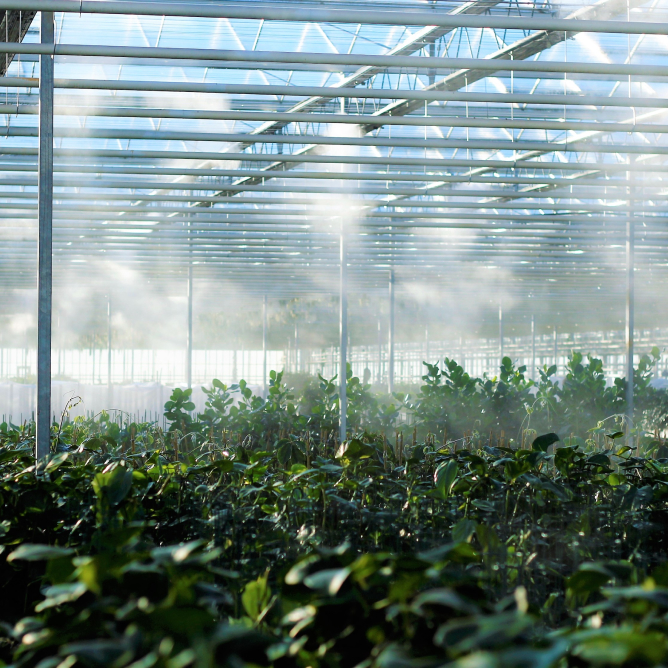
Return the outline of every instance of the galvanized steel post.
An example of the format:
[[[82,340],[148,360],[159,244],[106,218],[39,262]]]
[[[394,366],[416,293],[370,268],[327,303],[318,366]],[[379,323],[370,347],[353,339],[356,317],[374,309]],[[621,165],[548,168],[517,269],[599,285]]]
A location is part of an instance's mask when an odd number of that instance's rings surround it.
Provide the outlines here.
[[[192,387],[193,350],[193,267],[191,258],[189,258],[187,280],[187,332],[186,371],[186,384],[188,388]]]
[[[383,371],[382,366],[382,335],[381,320],[380,315],[377,319],[377,327],[378,349],[378,368],[377,381],[379,385],[382,383]]]
[[[343,220],[341,224],[340,245],[340,349],[339,382],[340,421],[339,430],[339,440],[341,444],[346,440],[347,432],[347,355],[348,333],[347,294],[347,233],[344,226]]]
[[[499,339],[500,359],[503,360],[504,354],[504,340],[503,317],[503,307],[501,301],[499,304]]]
[[[295,346],[294,367],[295,373],[299,373],[301,370],[300,350],[299,347],[300,343],[299,340],[299,336],[298,313],[295,322],[295,331],[294,336]]]
[[[37,386],[36,447],[35,455],[37,459],[47,456],[51,448],[50,426],[51,422],[51,350],[52,328],[52,251],[53,197],[53,115],[54,93],[54,60],[52,55],[40,55],[39,126],[38,189],[38,303]],[[41,44],[54,45],[54,12],[41,12]]]
[[[535,318],[533,313],[531,316],[531,327],[532,347],[532,351],[531,366],[530,377],[532,380],[536,380],[536,351],[535,328]]]
[[[634,302],[635,298],[634,285],[635,225],[631,215],[626,224],[626,315],[626,415],[628,419],[627,431],[628,445],[632,447],[632,438],[630,431],[634,425],[634,365],[633,361],[634,351]],[[635,188],[631,186],[630,193],[629,206],[634,200]],[[629,174],[629,180],[634,178]]]
[[[394,270],[390,270],[389,283],[389,316],[388,339],[388,390],[391,394],[394,390],[395,370],[395,277]]]
[[[268,299],[265,293],[263,300],[262,320],[263,324],[262,335],[263,359],[263,395],[266,400],[267,397],[268,384],[267,367],[267,313]]]
[[[554,358],[555,374],[558,374],[558,336],[557,327],[555,323],[554,330]]]
[[[107,400],[108,408],[111,409],[112,399],[112,320],[111,301],[111,297],[109,294],[107,297],[107,372]]]

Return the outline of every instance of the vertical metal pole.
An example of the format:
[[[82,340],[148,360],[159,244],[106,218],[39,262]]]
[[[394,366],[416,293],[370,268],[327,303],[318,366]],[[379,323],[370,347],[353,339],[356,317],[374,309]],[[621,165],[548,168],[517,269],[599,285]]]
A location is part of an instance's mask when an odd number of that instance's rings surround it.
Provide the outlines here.
[[[430,86],[434,84],[435,80],[436,70],[432,69],[428,69],[428,81]],[[434,41],[429,44],[429,57],[433,58],[436,54],[436,45]]]
[[[382,335],[381,320],[378,316],[377,323],[378,347],[378,370],[377,381],[379,385],[382,383]]]
[[[393,393],[394,389],[395,363],[395,279],[394,270],[390,270],[389,283],[389,316],[388,339],[388,389],[389,393]]]
[[[503,361],[504,353],[504,342],[503,319],[503,307],[501,301],[499,304],[499,341],[500,357]]]
[[[428,363],[431,363],[430,356],[430,350],[429,329],[429,325],[428,322],[425,326],[425,348],[426,360],[424,360]]]
[[[263,330],[262,335],[263,357],[263,395],[266,399],[267,395],[268,385],[267,360],[267,311],[268,301],[266,293],[263,299]]]
[[[536,380],[536,351],[535,328],[535,318],[533,313],[531,316],[531,327],[532,347],[531,370],[530,377],[532,380]]]
[[[295,372],[298,373],[301,371],[299,347],[299,332],[298,321],[296,318],[295,323],[295,331],[294,335],[295,345],[295,358],[294,362],[295,366]]]
[[[634,412],[634,365],[633,361],[634,351],[634,263],[635,241],[635,226],[631,210],[627,221],[626,258],[626,377],[627,382],[626,389],[626,414],[629,420],[629,426],[627,430],[628,440],[628,445],[632,447],[632,438],[629,432],[633,424]],[[630,193],[629,205],[633,207],[633,197],[635,190],[632,186]],[[629,176],[630,181],[633,176]]]
[[[340,240],[340,343],[339,388],[340,418],[339,440],[342,444],[346,439],[347,433],[347,355],[348,333],[347,294],[347,235],[342,221]]]
[[[187,323],[186,352],[186,384],[187,388],[192,388],[193,352],[193,267],[191,259],[189,259],[187,281]]]
[[[557,327],[555,323],[554,330],[554,365],[556,369],[555,375],[558,374],[558,336]]]
[[[53,111],[54,89],[54,64],[53,55],[40,55],[39,126],[38,186],[38,314],[37,385],[36,454],[37,459],[47,456],[51,448],[50,436],[51,402],[52,272],[53,179]],[[54,12],[41,12],[41,44],[54,45]]]
[[[108,394],[107,399],[109,408],[111,408],[112,398],[112,331],[111,308],[111,298],[109,294],[107,297],[107,362],[108,366],[107,375],[107,382]]]

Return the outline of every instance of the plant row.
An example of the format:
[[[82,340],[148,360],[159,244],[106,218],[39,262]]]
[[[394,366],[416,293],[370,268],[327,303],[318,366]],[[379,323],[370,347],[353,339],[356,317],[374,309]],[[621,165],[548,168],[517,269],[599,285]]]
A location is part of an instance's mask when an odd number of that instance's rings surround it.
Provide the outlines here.
[[[626,445],[623,432],[596,422],[583,439],[571,423],[535,437],[529,432],[537,422],[538,389],[504,361],[505,376],[473,382],[448,361],[444,372],[431,366],[420,395],[391,397],[395,419],[411,409],[413,424],[403,439],[394,423],[359,408],[374,398],[356,381],[349,384],[364,421],[355,427],[355,436],[339,444],[327,435],[336,428],[333,383],[320,380],[321,403],[296,401],[275,373],[267,401],[253,396],[243,384],[236,389],[243,399],[218,382],[210,390],[206,412],[193,417],[188,391],[177,391],[165,408],[170,428],[113,422],[106,413],[96,420],[79,419],[54,425],[54,453],[35,463],[33,426],[0,426],[0,596],[0,660],[17,668],[266,666],[411,668],[657,666],[668,662],[668,575],[665,525],[668,521],[668,463],[648,441],[645,458]],[[525,396],[522,420],[497,414],[488,434],[477,424],[454,426],[462,417],[445,400],[486,408],[486,382],[509,399]],[[596,366],[576,361],[573,374],[597,378]],[[552,409],[563,417],[568,396],[565,384]],[[431,402],[433,425],[414,408]],[[618,411],[613,389],[597,386]],[[380,429],[371,430],[371,419],[380,419]],[[524,438],[509,435],[516,426]]]

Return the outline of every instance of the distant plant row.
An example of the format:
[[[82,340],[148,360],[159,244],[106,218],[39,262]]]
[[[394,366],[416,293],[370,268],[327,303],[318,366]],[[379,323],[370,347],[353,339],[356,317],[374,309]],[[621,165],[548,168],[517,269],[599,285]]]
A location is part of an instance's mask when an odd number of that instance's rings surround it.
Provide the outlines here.
[[[618,378],[608,386],[601,360],[574,352],[567,363],[565,377],[559,382],[555,379],[556,367],[543,366],[536,382],[527,378],[525,366],[515,367],[510,358],[504,357],[496,376],[473,377],[453,360],[446,358],[442,364],[426,364],[422,387],[414,394],[379,395],[348,370],[347,389],[348,404],[347,419],[350,435],[381,434],[391,439],[429,438],[439,442],[473,440],[490,444],[528,444],[537,433],[558,432],[561,437],[603,444],[604,432],[631,431],[643,447],[655,450],[661,444],[660,436],[668,426],[668,393],[650,386],[654,368],[661,356],[656,347],[650,356],[642,356],[633,377],[635,408],[631,425],[626,416],[626,379]],[[233,439],[265,445],[275,444],[288,433],[318,444],[332,443],[338,438],[339,418],[338,379],[312,378],[298,394],[284,383],[282,374],[271,371],[267,399],[254,394],[244,381],[228,387],[216,379],[206,391],[206,410],[195,415],[190,390],[176,389],[164,408],[170,434],[193,445],[207,440],[221,442]]]

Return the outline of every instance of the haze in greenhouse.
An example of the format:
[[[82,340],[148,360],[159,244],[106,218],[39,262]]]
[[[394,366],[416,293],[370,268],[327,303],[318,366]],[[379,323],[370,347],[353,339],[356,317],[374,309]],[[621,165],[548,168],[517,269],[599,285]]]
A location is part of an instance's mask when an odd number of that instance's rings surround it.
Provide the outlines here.
[[[16,668],[473,668],[657,668],[668,663],[668,463],[667,164],[668,8],[663,0],[502,2],[498,0],[172,0],[3,0],[0,10],[0,561],[0,664]]]

